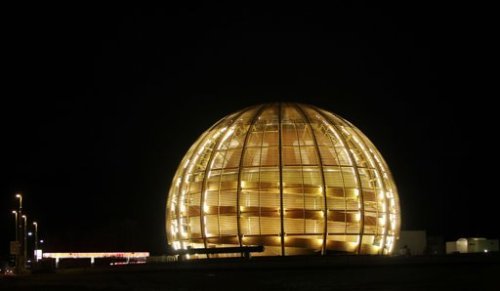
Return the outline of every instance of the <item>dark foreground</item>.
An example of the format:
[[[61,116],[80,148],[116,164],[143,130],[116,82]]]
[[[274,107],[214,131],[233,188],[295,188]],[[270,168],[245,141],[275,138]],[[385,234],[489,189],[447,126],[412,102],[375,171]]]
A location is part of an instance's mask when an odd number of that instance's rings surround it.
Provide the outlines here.
[[[0,290],[167,290],[342,290],[500,290],[500,255],[496,254],[478,255],[436,256],[432,257],[357,257],[353,256],[329,257],[254,258],[249,261],[232,260],[200,261],[115,267],[72,270],[61,270],[54,274],[38,274],[14,277],[0,277]]]

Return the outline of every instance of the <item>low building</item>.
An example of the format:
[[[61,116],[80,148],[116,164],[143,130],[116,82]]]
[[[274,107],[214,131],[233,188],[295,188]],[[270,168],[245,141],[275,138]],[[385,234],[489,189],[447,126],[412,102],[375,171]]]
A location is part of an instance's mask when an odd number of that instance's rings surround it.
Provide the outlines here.
[[[59,267],[60,260],[70,260],[74,262],[77,260],[88,260],[89,265],[94,265],[95,261],[101,259],[105,258],[110,260],[108,264],[110,265],[125,264],[132,264],[145,263],[150,254],[147,252],[103,252],[83,253],[79,253],[74,252],[70,253],[44,253],[43,256],[44,259],[55,259],[56,268]],[[69,265],[78,265],[73,263],[72,263]]]
[[[421,255],[425,254],[426,250],[427,242],[427,236],[425,230],[404,230],[400,232],[400,236],[396,246],[396,254],[407,255]]]
[[[456,241],[446,242],[446,254],[457,253],[476,253],[499,252],[499,239],[488,239],[479,237],[481,238],[461,238]]]

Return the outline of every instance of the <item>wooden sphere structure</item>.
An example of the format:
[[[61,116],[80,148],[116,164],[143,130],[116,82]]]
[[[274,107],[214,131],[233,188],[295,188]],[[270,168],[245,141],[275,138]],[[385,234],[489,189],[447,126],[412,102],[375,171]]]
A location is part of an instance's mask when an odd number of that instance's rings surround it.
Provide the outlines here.
[[[400,210],[397,189],[388,166],[379,152],[368,138],[357,128],[341,117],[314,106],[294,103],[272,103],[250,107],[224,117],[200,136],[183,158],[173,179],[166,207],[166,228],[168,245],[174,249],[231,247],[264,245],[264,252],[259,255],[278,256],[309,254],[347,253],[360,254],[390,254],[399,234],[400,222]],[[215,255],[203,255],[198,258],[205,258]]]

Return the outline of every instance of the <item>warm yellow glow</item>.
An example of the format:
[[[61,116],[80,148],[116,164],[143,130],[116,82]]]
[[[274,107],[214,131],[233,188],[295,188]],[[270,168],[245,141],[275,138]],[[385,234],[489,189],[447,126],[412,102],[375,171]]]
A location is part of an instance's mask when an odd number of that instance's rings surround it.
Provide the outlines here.
[[[43,258],[51,258],[58,259],[71,258],[75,259],[80,258],[112,258],[110,257],[119,258],[146,258],[150,256],[150,252],[97,252],[93,253],[43,253]]]
[[[187,152],[174,176],[167,203],[166,227],[168,242],[175,249],[191,247],[257,245],[265,245],[264,255],[288,255],[310,253],[346,252],[365,254],[389,254],[399,231],[399,201],[396,187],[384,159],[365,135],[351,124],[338,116],[312,106],[289,103],[280,104],[276,103],[248,108],[224,118],[202,135]]]

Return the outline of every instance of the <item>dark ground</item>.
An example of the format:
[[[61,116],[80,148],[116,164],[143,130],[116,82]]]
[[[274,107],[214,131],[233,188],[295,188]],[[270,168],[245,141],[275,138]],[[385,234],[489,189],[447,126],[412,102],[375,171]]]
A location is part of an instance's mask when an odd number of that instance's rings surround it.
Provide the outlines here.
[[[249,261],[230,260],[216,261],[200,261],[176,263],[141,265],[107,268],[100,268],[73,270],[60,270],[55,274],[40,274],[17,277],[0,277],[0,290],[7,290],[223,290],[500,290],[500,255],[496,254],[470,255],[419,257],[362,257],[344,256],[340,257],[262,258],[255,258]]]

